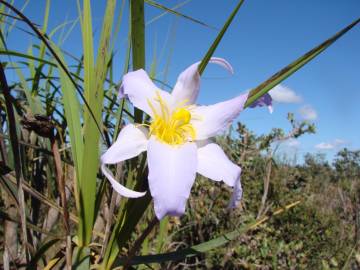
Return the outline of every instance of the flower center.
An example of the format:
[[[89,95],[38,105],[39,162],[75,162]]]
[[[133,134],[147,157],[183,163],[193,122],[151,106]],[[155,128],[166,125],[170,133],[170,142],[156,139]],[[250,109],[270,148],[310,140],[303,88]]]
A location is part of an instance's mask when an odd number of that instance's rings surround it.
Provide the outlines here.
[[[190,140],[195,140],[196,134],[194,127],[190,123],[191,118],[191,114],[189,110],[189,106],[181,106],[177,107],[174,111],[170,111],[169,107],[166,103],[161,97],[157,91],[157,96],[154,100],[159,104],[160,112],[157,111],[152,103],[148,99],[148,103],[153,113],[153,117],[152,121],[150,125],[150,135],[156,136],[159,140],[172,145],[180,145]],[[185,102],[181,103],[184,104]]]

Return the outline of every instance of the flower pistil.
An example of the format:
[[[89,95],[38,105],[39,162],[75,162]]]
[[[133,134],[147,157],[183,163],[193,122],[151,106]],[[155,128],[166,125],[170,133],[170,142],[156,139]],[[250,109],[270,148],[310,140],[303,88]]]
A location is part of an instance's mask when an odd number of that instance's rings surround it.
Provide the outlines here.
[[[158,103],[160,108],[160,113],[156,110],[154,105],[149,99],[148,102],[153,114],[153,118],[149,130],[149,134],[154,136],[161,141],[173,145],[180,145],[185,143],[189,141],[195,140],[196,134],[195,130],[190,121],[192,117],[190,109],[190,106],[185,106],[186,101],[182,102],[174,111],[170,111],[169,107],[165,100],[161,98],[160,94],[157,91],[156,97],[154,100]]]

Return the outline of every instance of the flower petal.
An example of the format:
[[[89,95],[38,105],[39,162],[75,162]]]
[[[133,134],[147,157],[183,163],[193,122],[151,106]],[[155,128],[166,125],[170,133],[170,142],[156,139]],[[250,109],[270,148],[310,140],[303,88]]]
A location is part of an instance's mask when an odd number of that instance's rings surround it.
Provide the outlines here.
[[[216,135],[228,127],[231,123],[239,114],[242,111],[248,96],[248,93],[247,93],[229,100],[212,105],[206,106],[199,106],[192,109],[191,113],[193,117],[191,123],[195,129],[196,133],[196,139],[199,140],[207,139]]]
[[[199,92],[200,82],[200,75],[198,71],[198,67],[201,62],[197,62],[190,66],[181,73],[178,78],[175,86],[171,95],[172,95],[174,99],[176,103],[184,102],[186,99],[188,104],[193,104],[196,100]],[[223,67],[228,70],[233,75],[233,69],[229,63],[225,59],[214,57],[212,57],[209,62],[212,63],[217,64]]]
[[[117,139],[113,145],[101,156],[101,163],[106,164],[114,164],[119,162],[125,160],[129,159],[138,155],[142,152],[146,150],[147,146],[147,130],[142,127],[137,127],[132,124],[127,124],[121,131]]]
[[[240,180],[238,181],[236,181],[233,192],[232,196],[229,203],[228,208],[236,208],[241,200],[243,191],[242,192],[242,188]]]
[[[252,108],[266,106],[268,107],[270,113],[274,112],[273,111],[272,102],[272,98],[270,94],[268,93],[267,93],[261,97],[251,104],[249,107]]]
[[[107,168],[105,164],[101,164],[101,169],[103,173],[110,182],[112,186],[115,190],[117,192],[121,195],[125,197],[132,198],[136,198],[144,196],[147,193],[145,192],[137,192],[129,189],[122,185],[118,182],[115,179],[111,171]]]
[[[197,172],[202,175],[215,181],[224,181],[228,185],[232,187],[238,182],[240,181],[241,168],[228,159],[228,158],[220,146],[214,143],[209,143],[204,146],[198,148],[198,163]]]
[[[149,175],[148,177],[150,190],[151,194],[154,199],[154,203],[155,213],[158,219],[162,219],[165,215],[178,216],[184,214],[185,210],[186,202],[188,198],[195,179],[197,166],[197,148],[195,143],[188,143],[178,146],[173,146],[163,143],[152,137],[151,137],[148,144],[148,159]]]
[[[133,105],[138,108],[142,110],[151,116],[153,116],[152,110],[149,104],[149,100],[156,109],[158,106],[157,102],[154,102],[157,97],[157,92],[161,97],[161,98],[171,105],[172,103],[172,98],[170,94],[164,91],[159,89],[152,81],[147,74],[143,69],[139,69],[139,70],[125,74],[123,78],[122,84],[120,88],[120,96],[127,96]]]

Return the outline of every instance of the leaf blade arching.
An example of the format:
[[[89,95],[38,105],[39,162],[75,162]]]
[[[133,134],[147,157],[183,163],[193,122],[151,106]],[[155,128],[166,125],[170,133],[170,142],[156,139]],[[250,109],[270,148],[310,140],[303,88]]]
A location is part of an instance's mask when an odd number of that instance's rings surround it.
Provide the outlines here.
[[[201,76],[205,69],[216,49],[219,44],[228,28],[242,5],[244,1],[245,0],[240,0],[230,15],[225,23],[217,36],[205,55],[202,60],[198,67],[198,71]]]
[[[251,90],[247,101],[245,105],[245,108],[249,106],[259,98],[264,95],[268,92],[275,86],[287,78],[313,59],[326,49],[347,32],[360,22],[360,18],[357,19],[350,24],[322,43],[306,53],[278,72],[262,83],[258,86]]]

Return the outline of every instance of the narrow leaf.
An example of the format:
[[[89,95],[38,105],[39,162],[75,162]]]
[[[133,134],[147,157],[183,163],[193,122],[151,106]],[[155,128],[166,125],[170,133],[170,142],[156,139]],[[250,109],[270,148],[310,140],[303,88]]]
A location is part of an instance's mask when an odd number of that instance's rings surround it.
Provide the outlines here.
[[[191,21],[195,23],[199,24],[208,28],[215,29],[217,29],[216,28],[198,20],[189,16],[182,14],[176,11],[175,10],[175,9],[168,8],[165,6],[155,2],[156,1],[149,0],[145,0],[146,3],[157,8],[164,10],[169,13],[171,13],[183,18]]]
[[[131,7],[131,32],[132,48],[132,52],[133,70],[141,69],[145,69],[145,35],[144,12],[144,0],[134,0],[130,2],[131,4],[130,9]],[[134,110],[135,122],[140,123],[142,122],[142,118],[143,114],[141,110],[135,108]]]
[[[229,26],[233,20],[238,11],[242,5],[244,1],[245,0],[240,0],[239,2],[233,11],[230,15],[228,19],[221,30],[213,43],[203,58],[198,68],[199,73],[200,75],[202,74],[215,51],[217,47],[222,39]]]
[[[272,89],[273,87],[277,85],[298,70],[317,56],[326,49],[347,32],[360,22],[360,18],[350,24],[330,38],[325,41],[302,56],[272,76],[267,80],[262,83],[251,91],[247,101],[245,105],[245,108],[252,104],[252,103]]]

